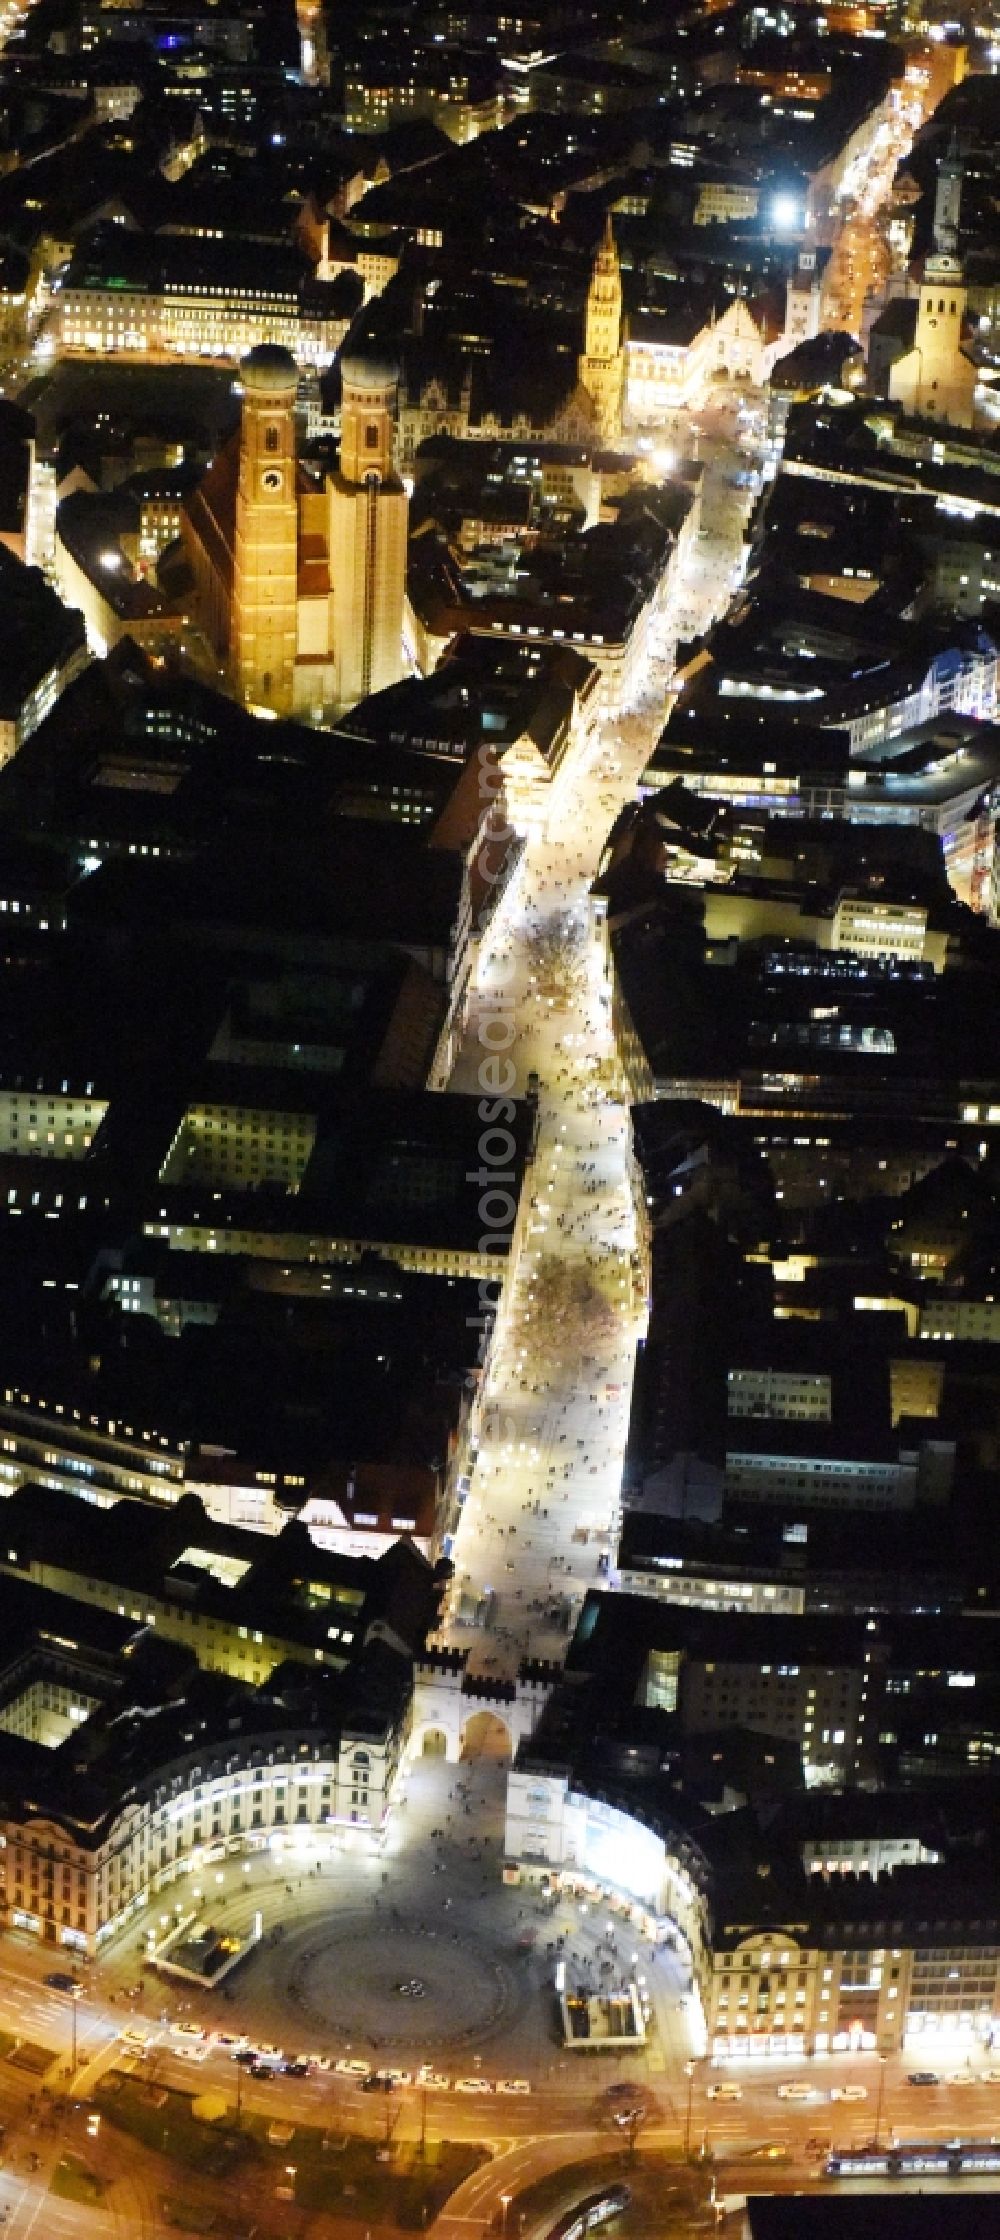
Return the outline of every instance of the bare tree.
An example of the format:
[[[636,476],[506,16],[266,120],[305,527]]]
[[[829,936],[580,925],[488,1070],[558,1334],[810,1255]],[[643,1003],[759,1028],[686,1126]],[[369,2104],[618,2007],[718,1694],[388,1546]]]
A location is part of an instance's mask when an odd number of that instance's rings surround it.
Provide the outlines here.
[[[529,975],[539,995],[563,1008],[583,995],[585,972],[585,946],[583,931],[568,914],[549,922],[534,933],[529,944]]]

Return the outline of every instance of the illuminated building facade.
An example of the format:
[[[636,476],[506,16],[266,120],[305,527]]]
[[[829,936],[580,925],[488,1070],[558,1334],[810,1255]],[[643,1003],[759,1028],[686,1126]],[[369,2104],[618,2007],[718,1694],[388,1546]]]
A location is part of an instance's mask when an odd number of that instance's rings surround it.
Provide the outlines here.
[[[338,701],[344,707],[397,681],[402,674],[402,626],[406,573],[408,501],[393,465],[394,417],[398,369],[387,359],[353,356],[342,360],[341,452],[338,471],[329,479],[329,539],[332,577],[330,621],[337,662]]]
[[[53,302],[52,337],[61,356],[237,361],[262,343],[288,349],[299,365],[323,367],[331,363],[348,324],[331,309],[328,288],[305,277],[291,251],[273,251],[264,259],[247,244],[176,236],[141,236],[107,226],[75,254]]]
[[[409,120],[426,120],[460,146],[501,128],[512,107],[512,94],[489,66],[469,71],[432,51],[402,63],[380,57],[370,62],[364,54],[354,58],[346,71],[344,89],[344,118],[349,131],[372,134]]]
[[[51,1944],[92,1955],[154,1896],[182,1877],[194,1875],[236,1853],[287,1851],[298,1858],[377,1848],[385,1827],[406,1725],[389,1721],[381,1732],[329,1735],[245,1731],[166,1760],[134,1785],[118,1809],[102,1814],[89,1825],[72,1809],[60,1815],[16,1806],[3,1815],[0,1905],[5,1923]]]
[[[756,218],[760,199],[760,189],[757,185],[726,179],[705,180],[700,186],[693,214],[694,225],[706,225],[748,222]]]
[[[737,298],[717,317],[714,312],[706,319],[701,309],[673,314],[641,313],[632,319],[625,348],[627,417],[633,425],[649,425],[668,417],[679,408],[699,402],[714,377],[723,376],[759,384],[765,377],[768,353],[762,331],[744,298]]]
[[[765,1859],[745,1878],[728,1871],[723,1853],[726,1814],[702,1824],[703,1840],[643,1805],[532,1761],[530,1747],[520,1753],[508,1779],[505,1843],[508,1866],[524,1883],[583,1897],[629,1917],[636,1929],[656,1942],[679,1943],[692,1971],[694,2039],[718,2065],[904,2051],[936,2060],[987,2048],[1000,2021],[1000,1922],[985,1893],[973,1889],[963,1896],[951,1871],[919,1845],[916,1864],[894,1863],[893,1872],[878,1873],[874,1848],[870,1867],[840,1858],[786,1862],[800,1886],[792,1912],[780,1904],[773,1866]]]
[[[342,361],[341,454],[337,471],[325,477],[306,471],[298,460],[294,413],[297,373],[290,354],[274,345],[253,350],[243,366],[244,399],[241,431],[220,454],[184,509],[182,536],[194,578],[199,623],[245,705],[320,720],[401,677],[408,503],[392,464],[397,369],[385,360],[355,356]]]
[[[0,597],[4,612],[4,660],[0,683],[0,768],[40,726],[60,696],[88,664],[85,631],[78,614],[69,613],[37,572],[27,570],[0,540]],[[0,1145],[4,1130],[3,1095],[0,1091]],[[0,912],[9,906],[6,897],[0,899]]]
[[[231,1853],[266,1849],[318,1853],[379,1844],[412,1716],[413,1664],[437,1611],[437,1586],[430,1562],[410,1544],[399,1541],[376,1559],[326,1553],[294,1522],[274,1539],[211,1524],[197,1500],[158,1514],[130,1501],[85,1512],[77,1559],[66,1544],[78,1499],[30,1487],[8,1503],[8,1541],[0,1576],[6,1647],[0,1671],[0,1754],[7,1776],[0,1825],[0,1903],[5,1925],[90,1954],[157,1890]],[[185,1673],[183,1696],[174,1696],[177,1672]]]
[[[586,303],[584,349],[577,365],[580,384],[593,401],[601,440],[612,444],[621,436],[624,375],[624,356],[622,344],[622,287],[619,257],[609,214],[595,261]]]
[[[744,1935],[730,1929],[724,1947],[705,1954],[699,1974],[710,2051],[719,2061],[798,2057],[804,2054],[910,2053],[940,2058],[952,2046],[988,2046],[1000,2004],[998,1925],[960,1920],[924,1924],[929,1942],[918,1941],[917,1926],[892,1917],[891,1880],[867,1884],[869,1908],[877,1918],[863,1923],[844,1918],[843,1891],[831,1896],[829,1925],[816,1918],[808,1928],[762,1927]]]
[[[281,348],[263,346],[249,356],[243,367],[244,394],[235,518],[232,626],[232,666],[237,692],[246,705],[269,707],[279,714],[291,715],[294,703],[293,677],[297,650],[299,506],[295,480],[296,456],[294,414],[297,379],[295,363]]]
[[[919,291],[913,345],[889,370],[889,396],[914,417],[943,421],[959,427],[972,427],[976,371],[962,346],[967,294],[961,262],[951,253],[937,253],[927,258]]]

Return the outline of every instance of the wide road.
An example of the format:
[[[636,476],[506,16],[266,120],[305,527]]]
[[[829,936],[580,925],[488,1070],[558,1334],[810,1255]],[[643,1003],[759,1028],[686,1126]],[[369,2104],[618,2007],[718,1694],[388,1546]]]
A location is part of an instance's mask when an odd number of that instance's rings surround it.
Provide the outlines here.
[[[251,2114],[377,2137],[390,2111],[399,2143],[444,2137],[488,2145],[492,2160],[447,2207],[445,2240],[476,2240],[503,2204],[546,2172],[610,2150],[623,2134],[613,2126],[606,2065],[559,2057],[541,2026],[546,1972],[543,1943],[525,1978],[530,1994],[512,2040],[483,2040],[483,2054],[432,2051],[454,2078],[471,2070],[493,2084],[505,2072],[528,2072],[533,2090],[523,2097],[404,2087],[388,2102],[331,2073],[244,2082],[241,2105]],[[673,2151],[710,2149],[720,2192],[822,2184],[816,2140],[862,2143],[875,2129],[877,2070],[870,2058],[741,2070],[741,2100],[730,2105],[708,2097],[719,2074],[699,2062],[688,2085],[676,1970],[644,1955],[659,2028],[649,2060],[622,2063],[622,2073],[642,2081],[648,2117],[639,2142]],[[159,2201],[168,2176],[154,2157],[137,2170],[135,2152],[105,2123],[96,2147],[86,2136],[86,2111],[66,2110],[50,2125],[36,2076],[18,2070],[7,2057],[0,2060],[0,2118],[6,2126],[0,2196],[14,2240],[83,2240],[86,2234],[160,2240]],[[153,2033],[153,2060],[135,2072],[187,2091],[214,2089],[236,2103],[237,2067],[217,2045],[197,2064],[183,2058],[170,2026],[176,2020],[278,2037],[288,2050],[363,2051],[345,2004],[335,1998],[328,2029],[316,2031],[279,2005],[277,1986],[253,1973],[231,2001],[146,1978],[141,2005],[128,1995],[136,1980],[135,1938],[129,1933],[88,1970],[86,1996],[77,2008],[77,2092],[91,2089],[110,2064],[130,2064],[120,2031],[137,2020]],[[938,2139],[992,2135],[1000,2126],[1000,2087],[959,2075],[941,2087],[912,2087],[899,2061],[886,2065],[880,2136]],[[54,1957],[24,1941],[7,1938],[0,1990],[0,2026],[56,2055],[45,2082],[57,2096],[72,2042],[70,1999],[43,1984]],[[344,1884],[336,1899],[349,1907],[372,1882],[369,1862],[346,1859],[318,1880],[303,1874],[287,1892],[282,1864],[254,1863],[251,1890],[233,1862],[232,1918],[243,1920],[260,1903],[268,1924],[280,1916],[288,1947],[295,1947],[299,1920],[336,1921],[333,1874]],[[454,1868],[436,1886],[450,1892],[466,1940],[480,1917],[490,1933],[516,1937],[523,1894],[495,1886],[462,1896]],[[69,2148],[113,2180],[106,2209],[55,2200],[45,2189],[60,2154]],[[392,1863],[401,1894],[427,1843],[419,1786],[447,1779],[445,1767],[420,1761],[407,1778],[416,1785],[402,1819],[413,1832]],[[547,1918],[553,1931],[566,1926],[579,1953],[601,1928],[600,1918],[566,1901]],[[412,2043],[377,2056],[415,2067],[421,2052],[420,2017],[414,2012]],[[808,2082],[814,2096],[806,2103],[778,2099],[778,2085],[793,2078]],[[868,2090],[864,2102],[830,2102],[830,2087],[851,2082]],[[273,2210],[266,2229],[280,2230]],[[428,1794],[427,1811],[443,1810]]]
[[[824,276],[822,324],[828,329],[860,335],[865,298],[884,296],[893,260],[887,236],[886,223],[896,172],[905,162],[915,137],[930,112],[917,85],[908,83],[897,113],[880,128],[863,165],[858,167],[844,215],[833,228],[831,259]]]
[[[763,2141],[798,2150],[814,2134],[844,2143],[869,2138],[875,2123],[877,2074],[869,2057],[849,2061],[784,2063],[740,2071],[741,2100],[729,2105],[708,2096],[720,2073],[698,2062],[691,2083],[690,2139],[696,2147],[705,2137],[718,2154],[738,2155]],[[170,2025],[175,2020],[201,2022],[205,2028],[280,2030],[288,2052],[313,2046],[302,2019],[290,2031],[271,1997],[224,2004],[218,1994],[197,1994],[148,1979],[141,2006],[125,1998],[122,1986],[134,1968],[122,1952],[91,1979],[77,2015],[78,2084],[127,2058],[120,2033],[135,2022],[151,2033],[157,2075],[182,2090],[223,2089],[235,2100],[235,2066],[219,2047],[195,2064],[179,2053]],[[471,2100],[451,2091],[429,2091],[426,2101],[436,2130],[455,2137],[488,2137],[497,2142],[561,2134],[584,2114],[599,2119],[607,2080],[605,2065],[543,2057],[540,2065],[522,2052],[523,2066],[532,2070],[532,2094],[521,2098],[491,2094]],[[882,2138],[988,2135],[1000,2126],[1000,2085],[986,2084],[976,2072],[957,2071],[942,2086],[912,2086],[906,2081],[912,2060],[887,2063],[880,2123]],[[52,1956],[8,1940],[0,1992],[0,2022],[11,2035],[49,2048],[57,2057],[46,2081],[58,2092],[71,2041],[71,2002],[41,1982]],[[263,2113],[288,2112],[312,2122],[350,2121],[350,2127],[377,2133],[382,2110],[350,2080],[319,2072],[305,2081],[285,2076],[244,2082],[243,2105]],[[679,2140],[687,2126],[687,2081],[675,2063],[664,2073],[629,2062],[625,2073],[646,2077],[651,2121],[667,2140]],[[10,2122],[19,2108],[24,2123],[39,2081],[4,2062],[0,2071],[0,2114]],[[404,2137],[420,2124],[422,2095],[413,2087],[400,2093]],[[351,2043],[346,2015],[317,2037],[330,2055]],[[412,2043],[377,2057],[413,2067],[425,2053],[416,2023]],[[808,2083],[813,2098],[801,2103],[778,2098],[778,2085],[790,2078]],[[869,2094],[865,2102],[830,2102],[831,2085],[861,2084]],[[295,1934],[295,1906],[275,1876],[273,1901]],[[457,2074],[473,2067],[472,2055],[435,2053],[435,2064]],[[492,2053],[474,2064],[490,2082],[514,2064]],[[668,1974],[662,1995],[653,1970],[657,2007],[677,1997]],[[268,1911],[267,1890],[255,1892]],[[371,2052],[355,2039],[354,2052]]]

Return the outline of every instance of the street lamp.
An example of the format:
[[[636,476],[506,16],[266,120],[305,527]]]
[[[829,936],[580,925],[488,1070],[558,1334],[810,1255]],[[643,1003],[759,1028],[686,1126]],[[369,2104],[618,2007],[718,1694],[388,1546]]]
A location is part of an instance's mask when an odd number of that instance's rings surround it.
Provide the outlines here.
[[[694,2060],[689,2060],[684,2065],[687,2078],[687,2089],[683,2152],[685,2161],[689,2160],[692,2123],[692,2108],[694,2079],[697,2065]]]
[[[879,2070],[874,2132],[874,2146],[878,2149],[880,2141],[887,2059],[885,2055],[879,2055]]]

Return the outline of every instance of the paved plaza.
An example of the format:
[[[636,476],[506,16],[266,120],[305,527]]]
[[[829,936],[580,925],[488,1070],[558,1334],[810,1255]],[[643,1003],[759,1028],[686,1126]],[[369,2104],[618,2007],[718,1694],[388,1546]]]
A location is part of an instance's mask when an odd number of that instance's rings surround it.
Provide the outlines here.
[[[307,1926],[293,1942],[285,1984],[289,1998],[312,2031],[341,2033],[348,2015],[355,2045],[381,2050],[398,2049],[409,2055],[417,2044],[427,2054],[468,2044],[484,2045],[501,2036],[524,2000],[525,1984],[519,1985],[499,1943],[492,1934],[471,1938],[462,1912],[463,1929],[409,1923],[401,1919],[340,1918]]]
[[[613,1959],[605,1910],[504,1885],[500,1875],[506,1766],[488,1758],[451,1765],[438,1758],[418,1758],[410,1765],[384,1854],[317,1848],[313,1830],[301,1846],[290,1830],[283,1855],[267,1850],[249,1862],[234,1859],[207,1875],[201,1910],[218,1925],[248,1930],[258,1907],[263,1917],[263,1942],[232,1979],[227,1997],[145,1979],[143,2007],[254,2030],[288,2048],[384,2061],[411,2070],[426,2062],[448,2075],[526,2076],[536,2090],[575,2091],[581,2057],[568,2057],[561,2048],[553,1980],[557,1943],[572,1982],[602,1988],[601,1965],[628,1970],[636,1941],[625,1921],[615,1923],[617,1959]],[[134,1984],[136,1941],[144,1929],[142,1916],[130,1935],[97,1964],[102,1994]],[[682,1968],[661,1954],[655,1964],[655,1992],[662,2022],[677,2020]],[[587,2093],[622,2075],[645,2073],[642,2053],[585,2061]]]

